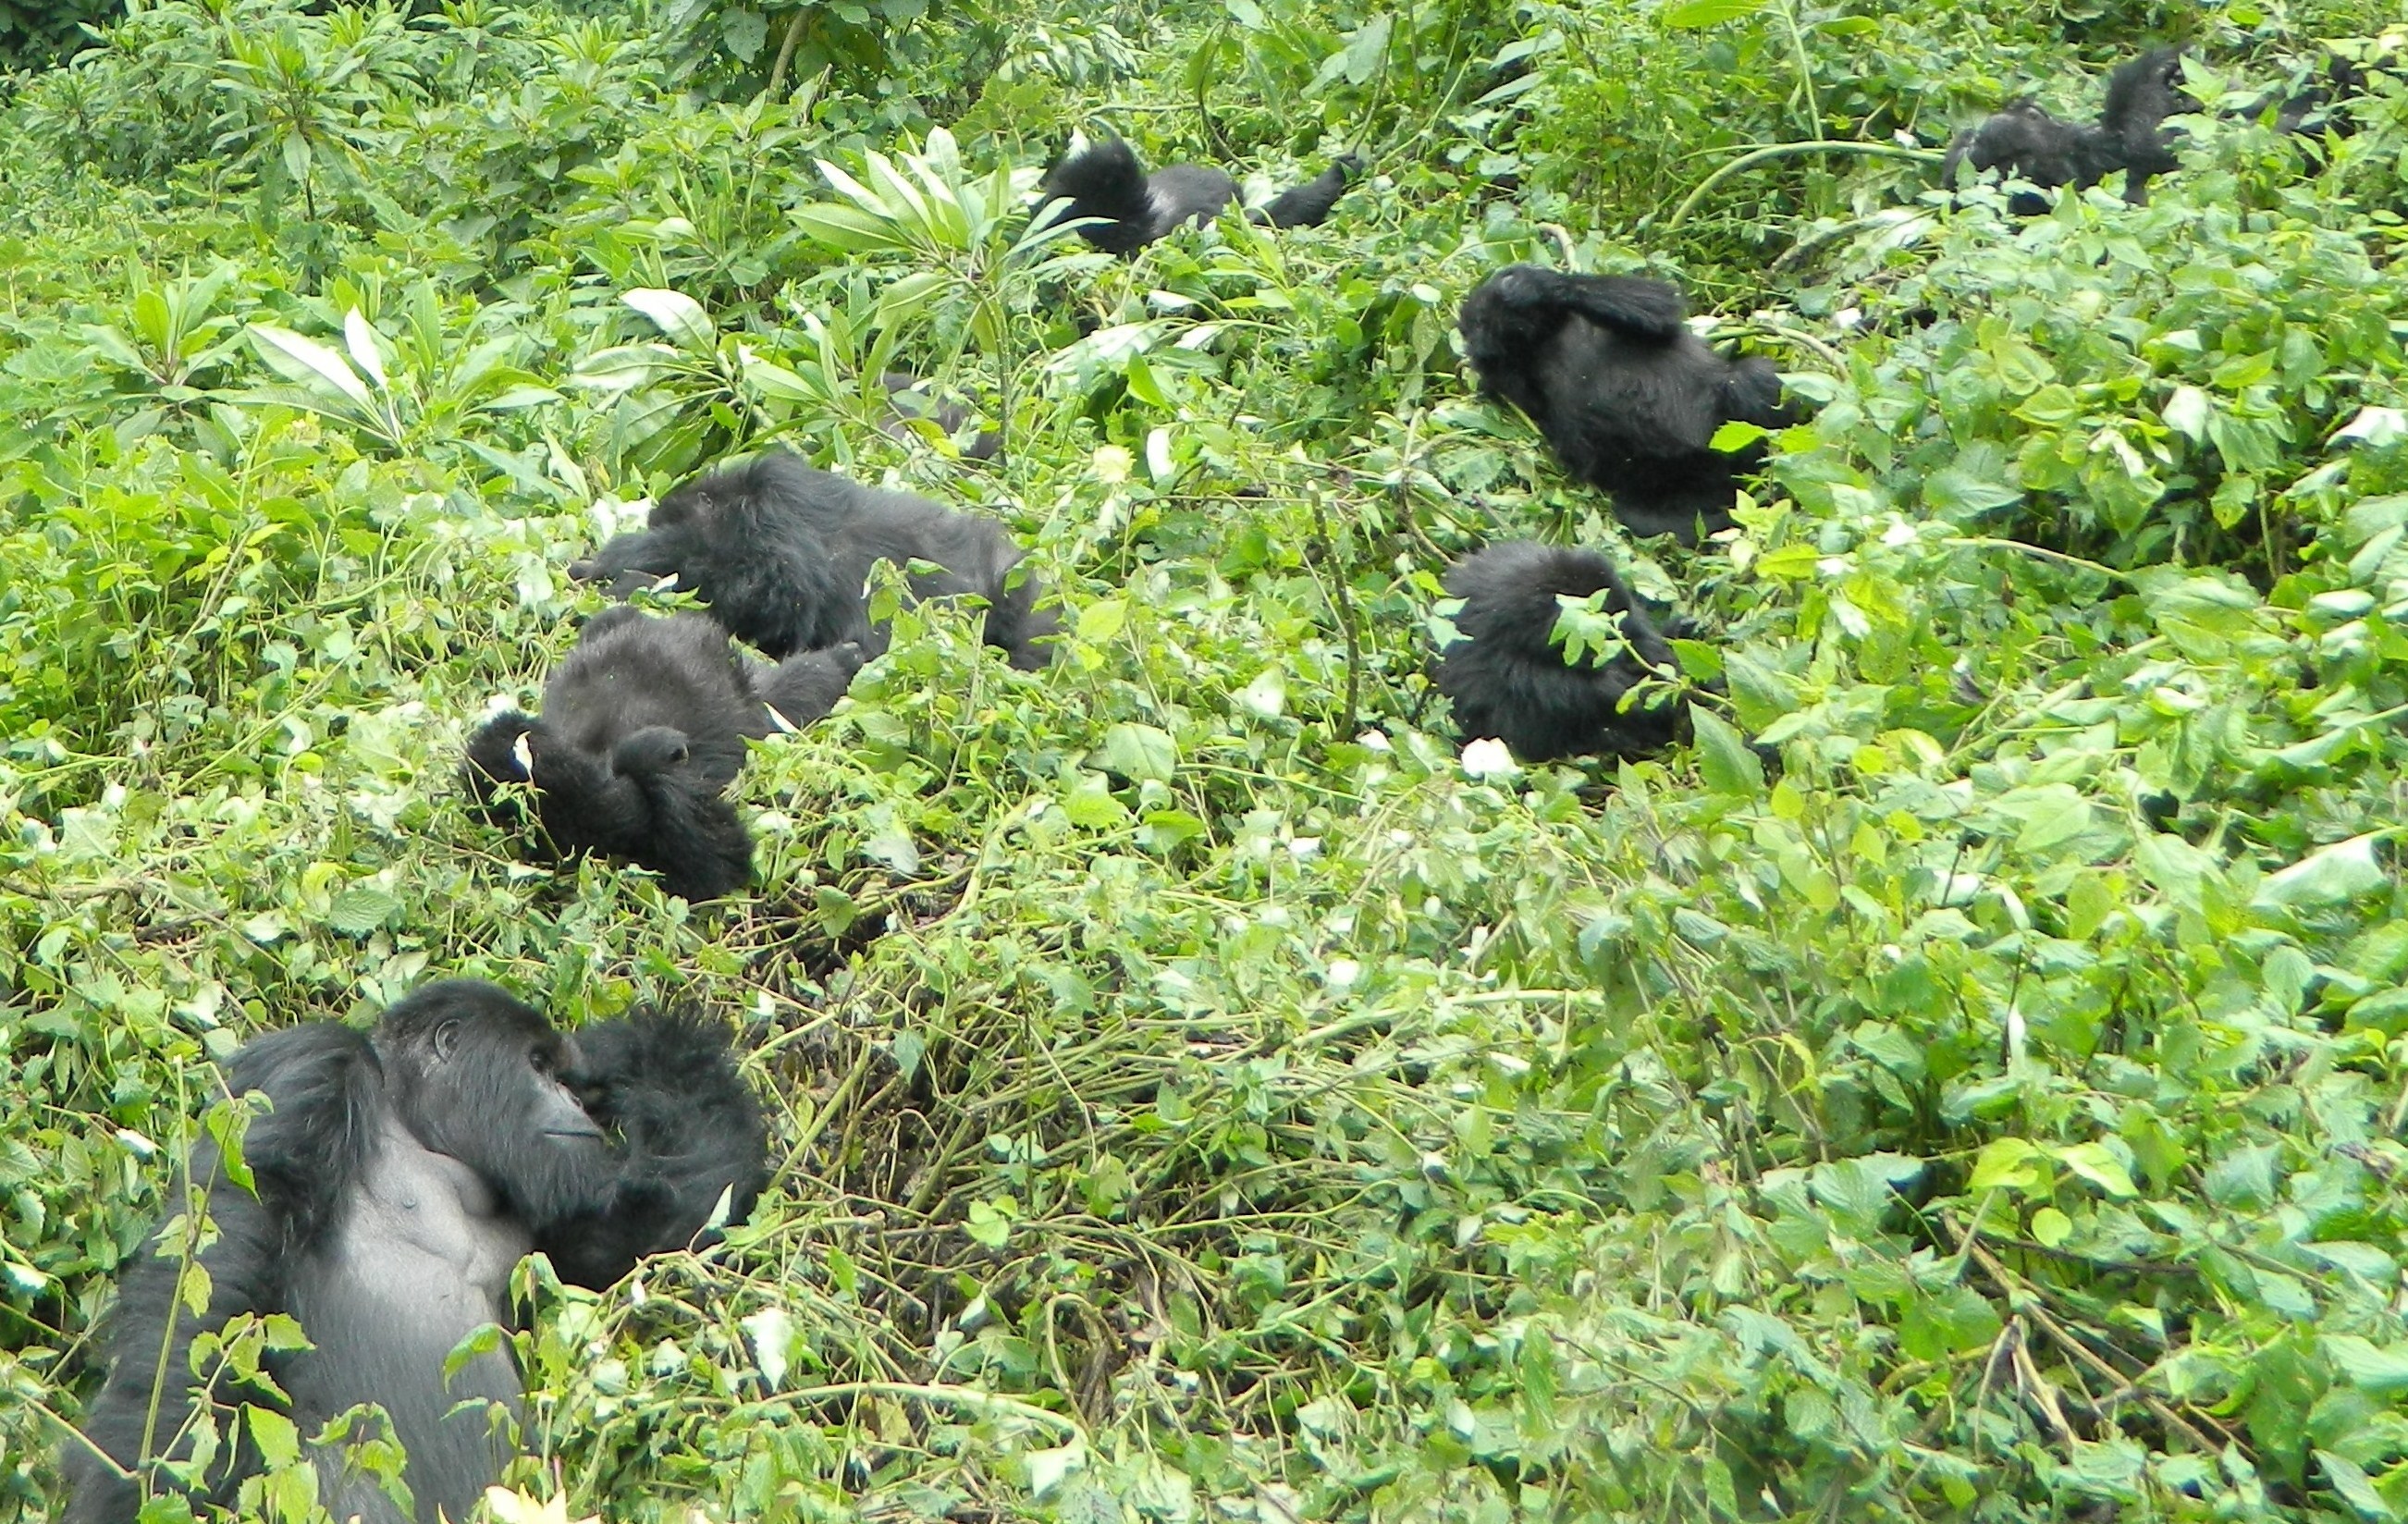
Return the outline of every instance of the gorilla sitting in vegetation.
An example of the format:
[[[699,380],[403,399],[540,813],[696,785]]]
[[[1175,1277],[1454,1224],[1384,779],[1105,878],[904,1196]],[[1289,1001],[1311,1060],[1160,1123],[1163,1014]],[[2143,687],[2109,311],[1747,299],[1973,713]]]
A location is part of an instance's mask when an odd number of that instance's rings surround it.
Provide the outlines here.
[[[1130,254],[1183,225],[1213,219],[1241,195],[1237,180],[1222,170],[1193,165],[1174,165],[1147,175],[1130,146],[1113,137],[1075,150],[1051,168],[1040,188],[1046,199],[1066,198],[1071,203],[1065,219],[1097,219],[1100,223],[1079,230],[1093,246],[1109,253]],[[1250,217],[1275,228],[1316,226],[1325,221],[1361,162],[1347,153],[1312,180],[1279,194]]]
[[[329,1447],[312,1451],[321,1501],[336,1516],[372,1524],[465,1517],[509,1459],[523,1387],[508,1354],[496,1348],[468,1357],[448,1379],[445,1366],[456,1344],[485,1324],[509,1325],[509,1275],[528,1250],[540,1248],[569,1279],[599,1289],[642,1254],[683,1244],[710,1222],[724,1196],[734,1219],[748,1209],[766,1178],[766,1135],[757,1103],[727,1054],[726,1035],[701,1023],[644,1014],[599,1028],[584,1052],[536,1012],[490,984],[443,981],[415,991],[384,1013],[372,1036],[337,1023],[307,1024],[258,1037],[233,1055],[226,1080],[234,1094],[263,1093],[273,1105],[249,1121],[236,1177],[212,1139],[194,1146],[188,1177],[205,1201],[217,1237],[196,1250],[206,1303],[197,1316],[186,1309],[179,1255],[196,1243],[203,1201],[178,1199],[128,1270],[106,1333],[107,1377],[62,1462],[73,1490],[64,1517],[74,1524],[128,1524],[140,1513],[145,1490],[234,1507],[242,1480],[264,1465],[249,1426],[225,1410],[236,1402],[284,1414],[303,1437],[356,1404],[380,1403],[405,1452],[408,1504]],[[310,1348],[271,1351],[261,1369],[283,1394],[240,1373],[239,1363],[203,1359],[206,1378],[193,1370],[194,1343],[223,1336],[237,1318],[287,1315],[298,1322]],[[198,1436],[218,1434],[213,1459]]]
[[[621,535],[569,569],[573,578],[601,582],[622,598],[666,577],[699,596],[729,633],[781,659],[853,642],[868,657],[885,649],[885,630],[869,622],[866,584],[872,566],[883,560],[902,569],[916,559],[942,569],[907,577],[915,599],[971,593],[988,601],[984,640],[1004,651],[1013,667],[1043,667],[1051,654],[1041,644],[1059,629],[1055,612],[1036,608],[1041,588],[1034,577],[1015,572],[1024,554],[997,525],[908,495],[873,489],[810,467],[790,453],[777,452],[686,482],[655,505],[646,530]]]
[[[1525,762],[1545,762],[1581,755],[1638,755],[1662,749],[1676,738],[1679,706],[1668,700],[1626,709],[1624,699],[1650,675],[1676,672],[1670,645],[1604,556],[1592,551],[1516,540],[1489,547],[1452,566],[1443,582],[1448,594],[1463,602],[1452,621],[1461,636],[1441,651],[1434,670],[1435,684],[1449,698],[1464,739],[1499,738]],[[1619,614],[1624,647],[1598,664],[1570,664],[1555,634],[1565,598],[1585,599],[1603,590],[1606,612]]]
[[[746,739],[770,732],[765,698],[798,728],[831,708],[852,675],[840,653],[810,654],[775,669],[747,669],[713,619],[692,613],[654,619],[624,605],[591,619],[575,648],[547,682],[541,719],[512,709],[489,720],[471,737],[464,776],[472,796],[499,819],[516,821],[519,800],[505,798],[497,784],[533,784],[538,815],[556,849],[567,855],[594,853],[630,860],[661,872],[670,892],[698,902],[738,889],[751,877],[751,840],[724,792],[742,767]]]
[[[1758,469],[1765,453],[1760,441],[1728,453],[1709,444],[1721,424],[1737,420],[1773,429],[1794,422],[1773,366],[1759,357],[1733,363],[1713,352],[1685,325],[1683,295],[1669,283],[1642,278],[1565,274],[1532,266],[1513,266],[1496,272],[1465,300],[1458,324],[1484,395],[1511,401],[1533,420],[1567,470],[1610,494],[1618,518],[1639,535],[1675,534],[1685,542],[1727,526],[1740,475]]]
[[[2001,170],[2046,190],[2061,186],[2086,189],[2118,168],[2127,172],[2124,198],[2131,206],[2145,206],[2150,178],[2180,167],[2163,120],[2191,107],[2179,89],[2182,79],[2179,49],[2157,49],[2123,65],[2111,74],[2102,115],[2096,125],[2062,122],[2028,99],[2018,100],[1954,139],[1942,163],[1942,182],[1953,188],[1958,183],[1958,165],[1969,163],[1975,171]],[[2021,217],[2046,211],[2047,198],[2028,190],[2010,194],[2009,208]]]

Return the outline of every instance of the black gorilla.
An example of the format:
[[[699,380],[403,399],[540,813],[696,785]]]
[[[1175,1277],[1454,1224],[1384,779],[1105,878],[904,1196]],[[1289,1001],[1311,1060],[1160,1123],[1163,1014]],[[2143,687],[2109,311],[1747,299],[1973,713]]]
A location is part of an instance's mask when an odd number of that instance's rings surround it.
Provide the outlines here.
[[[976,415],[960,403],[934,395],[920,379],[906,371],[885,371],[880,379],[889,396],[890,416],[879,424],[880,432],[902,441],[912,435],[909,421],[924,417],[933,422],[949,437],[956,439]],[[982,461],[994,460],[1000,455],[1001,439],[997,430],[981,430],[957,448],[962,458]]]
[[[659,501],[645,530],[618,536],[569,570],[579,580],[602,582],[620,597],[672,573],[681,586],[696,592],[728,631],[776,658],[854,642],[871,657],[885,648],[885,631],[870,625],[865,586],[872,565],[882,560],[902,568],[916,558],[945,569],[908,578],[915,598],[975,593],[989,601],[984,639],[1024,669],[1045,666],[1050,654],[1039,645],[1059,628],[1054,611],[1035,608],[1041,589],[1033,576],[1010,577],[1024,556],[998,525],[904,494],[877,490],[810,467],[792,453],[778,452],[689,481]]]
[[[1622,711],[1621,700],[1655,669],[1669,675],[1676,670],[1669,644],[1606,557],[1594,552],[1517,541],[1493,545],[1454,565],[1443,581],[1447,593],[1464,602],[1452,620],[1462,637],[1441,651],[1433,674],[1438,689],[1448,696],[1464,739],[1500,738],[1523,761],[1544,762],[1580,755],[1641,755],[1669,745],[1678,733],[1678,705],[1667,702]],[[1607,610],[1621,614],[1626,649],[1601,666],[1570,666],[1551,637],[1562,610],[1557,597],[1584,597],[1608,589]]]
[[[742,767],[747,736],[765,736],[770,727],[759,685],[778,685],[780,669],[755,674],[738,662],[724,632],[710,617],[691,613],[653,619],[622,605],[589,621],[577,646],[547,681],[541,718],[512,710],[488,720],[470,739],[463,779],[479,802],[507,820],[517,812],[499,796],[497,784],[533,784],[543,828],[565,855],[593,853],[627,859],[661,872],[670,892],[698,902],[740,888],[750,878],[752,841],[724,792]],[[797,727],[825,712],[795,702],[806,690],[800,683],[780,686],[779,709]]]
[[[2149,179],[2180,167],[2163,120],[2189,108],[2178,90],[2182,79],[2179,50],[2164,47],[2128,62],[2111,74],[2102,115],[2096,125],[2060,122],[2028,99],[2018,100],[1959,136],[1951,143],[1942,164],[1942,183],[1955,187],[1960,163],[1979,171],[2002,169],[2043,189],[2068,185],[2084,190],[2116,169],[2126,170],[2125,201],[2133,206],[2146,205]],[[2009,196],[2009,208],[2019,216],[2037,215],[2048,209],[2045,196],[2021,190]]]
[[[727,1058],[724,1033],[713,1045],[697,1026],[630,1020],[639,1042],[604,1032],[588,1060],[540,1014],[491,985],[455,980],[424,986],[387,1010],[372,1036],[333,1022],[293,1027],[247,1042],[229,1063],[229,1089],[265,1093],[274,1109],[251,1120],[242,1146],[254,1191],[229,1183],[213,1141],[196,1144],[190,1166],[219,1235],[197,1257],[209,1280],[207,1307],[195,1319],[177,1304],[178,1259],[155,1254],[166,1234],[183,1232],[179,1200],[125,1274],[107,1334],[108,1372],[82,1430],[93,1447],[70,1443],[62,1459],[73,1493],[63,1517],[74,1524],[122,1524],[136,1517],[144,1489],[176,1491],[182,1484],[154,1462],[189,1459],[194,1421],[209,1408],[236,1402],[287,1412],[305,1438],[354,1404],[380,1403],[406,1452],[413,1509],[402,1509],[334,1450],[317,1452],[322,1501],[335,1516],[380,1524],[464,1517],[509,1458],[509,1425],[494,1425],[492,1403],[515,1414],[522,1387],[507,1353],[479,1354],[447,1382],[442,1369],[454,1345],[482,1324],[509,1322],[508,1274],[528,1249],[541,1247],[599,1287],[643,1253],[702,1227],[724,1191],[747,1205],[767,1163],[758,1109]],[[296,1318],[314,1347],[271,1358],[266,1368],[290,1402],[223,1375],[203,1389],[191,1373],[193,1340],[240,1316],[282,1313]],[[253,1448],[230,1442],[196,1492],[222,1507],[262,1461]],[[573,1074],[626,1119],[624,1140],[613,1143],[563,1082]],[[650,1121],[673,1110],[686,1113],[688,1132],[668,1135]]]
[[[537,1242],[564,1281],[597,1289],[620,1280],[643,1256],[689,1246],[705,1229],[723,1192],[727,1196],[729,1223],[743,1221],[767,1182],[767,1132],[757,1100],[738,1071],[724,1026],[690,1012],[662,1012],[646,1008],[618,1019],[586,1026],[574,1035],[575,1062],[561,1076],[593,1119],[619,1137],[626,1178],[616,1201],[564,1217],[538,1232]],[[647,1201],[647,1210],[629,1210],[630,1199]]]
[[[1782,400],[1779,375],[1763,358],[1730,362],[1712,351],[1685,326],[1682,294],[1670,284],[1642,278],[1565,274],[1528,265],[1498,270],[1465,300],[1458,323],[1484,394],[1512,401],[1533,420],[1567,470],[1609,493],[1620,520],[1640,535],[1674,534],[1685,541],[1728,525],[1738,476],[1759,467],[1764,453],[1760,442],[1733,453],[1716,452],[1708,442],[1724,423],[1736,420],[1773,428],[1797,421]]]
[[[1173,165],[1148,175],[1126,142],[1115,137],[1088,145],[1066,156],[1050,170],[1040,187],[1045,199],[1066,198],[1071,203],[1065,219],[1099,218],[1101,223],[1080,230],[1094,247],[1111,253],[1129,254],[1188,223],[1213,219],[1240,196],[1238,181],[1223,170],[1191,165]],[[1347,153],[1312,180],[1279,194],[1252,217],[1277,229],[1318,225],[1326,219],[1361,161]]]

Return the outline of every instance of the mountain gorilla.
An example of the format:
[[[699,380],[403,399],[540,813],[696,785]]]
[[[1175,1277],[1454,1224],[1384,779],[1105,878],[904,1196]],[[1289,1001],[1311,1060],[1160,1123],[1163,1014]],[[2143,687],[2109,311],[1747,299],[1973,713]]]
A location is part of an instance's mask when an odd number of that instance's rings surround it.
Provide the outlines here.
[[[2163,119],[2189,108],[2179,91],[2182,79],[2179,50],[2164,47],[2124,64],[2111,74],[2102,116],[2095,126],[2060,122],[2028,99],[2020,99],[1960,135],[1951,143],[1942,164],[1942,184],[1956,186],[1958,165],[1968,163],[1977,171],[2002,169],[2044,190],[2068,185],[2084,190],[2119,167],[2128,173],[2123,198],[2131,206],[2145,206],[2150,178],[2179,168]],[[2047,210],[2047,197],[2020,190],[2009,195],[2009,209],[2019,216],[2036,216]]]
[[[1010,576],[1024,555],[997,525],[908,495],[870,488],[811,467],[792,453],[775,452],[685,482],[656,504],[646,530],[620,535],[569,570],[578,580],[602,582],[622,598],[666,576],[697,594],[729,632],[775,657],[788,657],[853,642],[868,657],[885,650],[885,630],[870,625],[865,586],[872,565],[882,560],[902,568],[916,559],[944,569],[907,576],[915,599],[970,593],[986,598],[985,642],[1002,649],[1013,666],[1032,669],[1045,666],[1051,654],[1039,644],[1059,629],[1055,611],[1035,608],[1041,589],[1034,576]]]
[[[73,1494],[63,1517],[72,1524],[124,1524],[137,1517],[144,1491],[181,1491],[228,1508],[262,1458],[230,1433],[206,1476],[161,1465],[193,1460],[194,1429],[211,1411],[237,1402],[286,1413],[305,1438],[355,1404],[380,1403],[407,1454],[408,1508],[330,1448],[312,1450],[324,1506],[374,1524],[464,1517],[509,1457],[512,1424],[494,1422],[494,1403],[514,1418],[523,1389],[507,1353],[476,1354],[448,1381],[443,1368],[455,1344],[484,1324],[509,1322],[508,1275],[529,1248],[544,1248],[571,1277],[599,1288],[645,1251],[679,1243],[706,1224],[724,1191],[741,1212],[763,1179],[767,1146],[758,1107],[729,1059],[724,1034],[649,1014],[601,1029],[587,1059],[538,1013],[484,983],[450,980],[423,987],[387,1010],[372,1035],[332,1022],[269,1032],[239,1048],[227,1068],[231,1092],[264,1092],[274,1109],[251,1120],[242,1151],[253,1189],[230,1184],[214,1141],[194,1146],[189,1178],[205,1189],[218,1237],[198,1252],[208,1298],[196,1318],[177,1299],[185,1203],[173,1202],[143,1256],[128,1267],[107,1333],[108,1373],[82,1431],[62,1458]],[[263,1367],[290,1401],[218,1368],[204,1381],[191,1368],[193,1342],[243,1315],[294,1317],[313,1347],[270,1357]],[[615,1143],[571,1091],[572,1083],[603,1100],[625,1133]],[[671,1133],[654,1119],[681,1112],[685,1129]]]
[[[1512,266],[1495,273],[1467,298],[1457,323],[1484,395],[1512,402],[1533,420],[1567,470],[1608,493],[1622,522],[1640,535],[1675,534],[1685,543],[1727,525],[1740,475],[1758,469],[1765,453],[1759,442],[1730,453],[1711,449],[1710,440],[1723,423],[1738,420],[1774,429],[1798,420],[1782,400],[1780,381],[1770,362],[1756,357],[1734,363],[1712,352],[1685,324],[1683,295],[1668,282],[1632,277],[1565,274],[1532,266]]]
[[[574,1033],[575,1062],[561,1077],[593,1119],[619,1139],[625,1175],[615,1200],[562,1217],[539,1232],[537,1239],[564,1282],[597,1289],[618,1282],[642,1257],[694,1244],[725,1192],[729,1222],[742,1222],[767,1183],[766,1126],[755,1096],[738,1070],[724,1025],[694,1013],[640,1008],[627,1016],[586,1026]]]
[[[1074,151],[1051,168],[1040,187],[1045,199],[1069,199],[1066,219],[1100,219],[1102,223],[1079,230],[1094,247],[1113,254],[1130,254],[1183,225],[1213,219],[1241,195],[1237,180],[1221,170],[1192,165],[1173,165],[1148,175],[1126,142],[1113,137]],[[1362,162],[1352,153],[1341,155],[1316,178],[1280,194],[1249,217],[1275,228],[1316,226],[1323,223]]]
[[[655,619],[623,605],[589,620],[577,646],[547,681],[541,719],[512,710],[494,716],[470,737],[463,782],[488,813],[509,823],[522,815],[517,800],[504,800],[496,784],[533,784],[538,815],[555,848],[567,856],[594,853],[630,860],[661,872],[669,892],[697,902],[740,888],[750,878],[752,842],[724,791],[738,774],[746,755],[744,737],[767,735],[770,726],[761,699],[721,628],[706,615],[683,614]],[[798,726],[815,715],[786,714]]]
[[[1464,739],[1500,738],[1523,761],[1544,762],[1580,755],[1636,755],[1662,749],[1676,738],[1679,706],[1665,701],[1624,711],[1623,699],[1655,669],[1677,672],[1670,646],[1605,556],[1593,552],[1517,541],[1496,544],[1455,564],[1443,581],[1448,594],[1464,601],[1453,621],[1462,638],[1447,644],[1434,669],[1435,684],[1449,697]],[[1565,597],[1584,598],[1606,589],[1608,611],[1619,613],[1626,648],[1598,666],[1571,666],[1553,637]]]

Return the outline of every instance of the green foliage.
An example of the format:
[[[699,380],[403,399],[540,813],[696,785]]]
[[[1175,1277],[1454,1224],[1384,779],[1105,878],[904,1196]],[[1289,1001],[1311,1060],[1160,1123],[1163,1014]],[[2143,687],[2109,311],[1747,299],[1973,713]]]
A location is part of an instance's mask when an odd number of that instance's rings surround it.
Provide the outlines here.
[[[110,1283],[164,1215],[179,1255],[210,1230],[177,1164],[195,1137],[239,1137],[209,1065],[266,1027],[368,1014],[436,973],[501,978],[570,1024],[667,994],[726,1014],[773,1109],[780,1175],[752,1221],[597,1295],[525,1266],[526,1488],[616,1520],[1024,1517],[2382,1520],[2408,1511],[2407,1167],[2408,913],[2396,865],[2408,748],[2408,296],[2398,279],[2408,94],[2379,79],[2348,136],[2304,146],[2239,108],[2388,17],[2371,7],[1668,6],[812,7],[767,100],[792,7],[145,0],[76,64],[27,81],[13,107],[0,385],[0,1508],[47,1517]],[[462,735],[494,703],[530,701],[593,602],[565,568],[685,470],[767,442],[1008,521],[1066,601],[1056,665],[1020,674],[980,648],[970,610],[896,606],[894,645],[825,723],[759,743],[738,790],[759,841],[756,893],[693,908],[624,865],[533,866],[453,785]],[[1461,295],[1510,259],[1626,270],[1657,259],[1784,364],[1818,416],[1784,433],[1734,534],[1695,552],[1630,544],[1518,416],[1471,398],[1450,338]],[[1693,740],[1660,760],[1541,770],[1457,748],[1425,672],[1447,557],[1517,534],[1603,546],[1684,615]],[[2103,66],[2179,26],[2194,44],[2184,167],[2134,210],[2104,186],[2028,222],[1928,194],[1928,150],[2019,91],[2086,115]],[[1039,169],[1074,127],[1125,131],[1150,159],[1229,162],[1256,198],[1354,145],[1373,165],[1325,229],[1272,234],[1234,216],[1116,261],[1025,219]],[[266,1456],[239,1517],[310,1517],[309,1440],[236,1387],[201,1432]],[[924,374],[1004,434],[999,461],[881,427],[886,369]],[[203,1343],[201,1367],[247,1377],[295,1330],[273,1318]],[[1621,648],[1614,619],[1574,604],[1557,632],[1582,660]],[[326,1436],[397,1482],[382,1424],[362,1412]]]
[[[87,39],[87,28],[93,28],[126,10],[124,0],[0,0],[0,67],[13,68],[50,65],[77,50]]]

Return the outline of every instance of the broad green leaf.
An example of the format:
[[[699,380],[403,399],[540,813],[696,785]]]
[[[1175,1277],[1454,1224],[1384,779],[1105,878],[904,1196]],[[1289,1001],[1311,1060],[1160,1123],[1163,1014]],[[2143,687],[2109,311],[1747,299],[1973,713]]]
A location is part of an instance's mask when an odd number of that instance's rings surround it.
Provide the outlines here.
[[[2267,877],[2259,885],[2252,902],[2259,907],[2299,909],[2340,903],[2386,889],[2391,877],[2376,855],[2376,846],[2389,832],[2380,831],[2354,837],[2326,847],[2297,863]]]
[[[650,320],[669,338],[682,348],[694,351],[709,350],[716,343],[717,330],[701,304],[677,291],[656,288],[637,288],[622,294],[624,303]]]
[[[1684,0],[1661,12],[1661,21],[1666,26],[1677,29],[1696,29],[1742,19],[1755,14],[1765,7],[1770,0]]]
[[[1690,712],[1699,762],[1699,775],[1708,789],[1715,794],[1752,798],[1761,797],[1766,787],[1762,764],[1740,733],[1706,708],[1692,704]]]
[[[261,357],[281,374],[295,381],[322,383],[368,410],[374,409],[371,391],[339,353],[315,340],[272,323],[253,323],[248,330]]]

